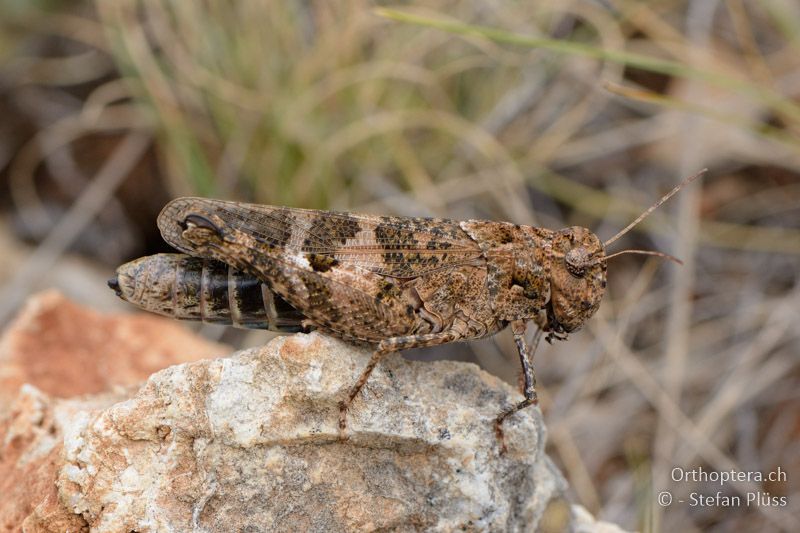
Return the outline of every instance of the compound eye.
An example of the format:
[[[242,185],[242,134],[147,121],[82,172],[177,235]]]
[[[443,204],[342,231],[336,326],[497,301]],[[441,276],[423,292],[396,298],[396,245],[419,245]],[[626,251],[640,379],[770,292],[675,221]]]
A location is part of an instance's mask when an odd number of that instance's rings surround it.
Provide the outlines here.
[[[565,256],[565,264],[568,272],[575,277],[580,278],[584,276],[586,268],[589,262],[588,253],[584,247],[578,247],[569,250]]]

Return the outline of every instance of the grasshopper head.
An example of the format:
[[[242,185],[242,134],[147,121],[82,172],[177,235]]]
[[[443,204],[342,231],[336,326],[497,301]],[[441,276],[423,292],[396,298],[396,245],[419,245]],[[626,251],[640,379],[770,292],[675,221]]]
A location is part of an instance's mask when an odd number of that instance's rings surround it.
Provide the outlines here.
[[[574,331],[595,313],[599,306],[606,287],[606,266],[608,259],[628,253],[656,256],[682,264],[680,260],[668,254],[656,251],[644,250],[624,250],[606,256],[605,248],[624,235],[685,186],[704,174],[705,169],[684,180],[614,236],[602,242],[588,229],[574,226],[560,230],[552,237],[550,255],[550,266],[551,298],[549,304],[547,317],[551,330],[557,333]]]
[[[553,236],[550,261],[550,276],[551,292],[549,314],[552,327],[558,332],[568,333],[577,329],[596,312],[604,295],[606,284],[606,262],[601,260],[605,255],[604,246],[597,236],[586,228],[574,226],[557,231]]]

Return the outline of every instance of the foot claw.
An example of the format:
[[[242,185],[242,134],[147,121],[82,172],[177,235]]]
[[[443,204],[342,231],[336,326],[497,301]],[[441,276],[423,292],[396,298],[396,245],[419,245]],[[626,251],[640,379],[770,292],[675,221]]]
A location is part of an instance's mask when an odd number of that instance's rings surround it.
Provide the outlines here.
[[[507,451],[504,434],[502,427],[503,420],[499,418],[495,420],[494,426],[496,438],[500,446],[500,455],[504,455]]]
[[[339,419],[338,423],[339,429],[339,440],[342,441],[347,440],[346,430],[347,424],[347,409],[348,407],[346,402],[342,401],[339,404]]]

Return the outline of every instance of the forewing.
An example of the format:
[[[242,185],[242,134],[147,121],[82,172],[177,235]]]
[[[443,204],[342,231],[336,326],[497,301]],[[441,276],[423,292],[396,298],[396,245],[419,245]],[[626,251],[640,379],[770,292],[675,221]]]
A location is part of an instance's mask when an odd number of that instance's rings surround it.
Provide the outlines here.
[[[333,331],[345,338],[376,342],[387,336],[402,336],[413,329],[415,318],[413,311],[404,301],[397,290],[390,290],[392,284],[385,281],[383,276],[367,271],[361,271],[351,266],[337,265],[324,272],[315,271],[302,256],[292,253],[275,253],[276,248],[257,243],[253,236],[227,226],[223,240],[216,233],[201,239],[190,236],[185,240],[171,242],[193,256],[220,261],[258,278],[315,324]],[[220,219],[214,219],[213,224],[219,228],[224,224]],[[183,232],[188,235],[196,232],[196,228]]]
[[[324,270],[336,264],[353,265],[377,274],[399,278],[414,278],[436,270],[446,269],[480,260],[481,254],[479,247],[455,222],[448,220],[399,217],[385,217],[240,203],[198,198],[179,198],[169,203],[159,216],[158,223],[165,240],[177,248],[191,253],[191,248],[182,241],[180,224],[191,214],[219,221],[222,231],[232,229],[249,235],[265,248],[284,253],[304,256],[314,270]]]

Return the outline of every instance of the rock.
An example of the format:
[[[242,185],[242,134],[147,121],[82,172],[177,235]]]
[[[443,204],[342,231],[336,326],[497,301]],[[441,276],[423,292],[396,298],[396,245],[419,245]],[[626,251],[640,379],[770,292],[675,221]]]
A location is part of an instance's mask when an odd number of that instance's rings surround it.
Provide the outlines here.
[[[70,426],[77,419],[94,416],[102,409],[125,399],[124,395],[100,395],[80,400],[61,400],[52,398],[30,385],[24,385],[7,413],[0,420],[0,495],[0,529],[6,531],[47,532],[54,533],[88,531],[88,526],[83,517],[72,512],[60,502],[56,482],[60,469],[64,467],[63,448],[64,429]]]
[[[298,334],[222,359],[179,365],[155,374],[134,397],[70,428],[65,437],[66,464],[58,478],[63,501],[98,531],[164,530],[341,531],[388,529],[422,530],[529,531],[550,499],[564,491],[564,481],[542,451],[544,430],[537,409],[517,416],[507,425],[509,452],[501,457],[491,423],[502,405],[517,399],[511,388],[471,364],[448,362],[410,363],[397,356],[388,358],[376,369],[349,417],[349,441],[339,442],[337,405],[369,359],[369,353],[320,334]]]
[[[188,331],[177,322],[146,314],[104,316],[73,303],[54,290],[31,296],[18,316],[9,326],[0,342],[0,413],[13,400],[22,384],[28,383],[53,396],[64,398],[78,395],[104,392],[114,387],[139,384],[154,372],[174,364],[230,353],[230,348],[205,341]]]
[[[0,530],[17,531],[24,527],[26,531],[77,531],[88,527],[84,519],[61,504],[55,482],[60,469],[64,467],[63,440],[65,429],[73,426],[76,418],[98,417],[100,410],[131,397],[142,381],[155,371],[176,363],[225,354],[231,350],[227,347],[204,341],[172,321],[144,315],[103,316],[71,302],[55,291],[48,291],[31,297],[19,315],[9,326],[0,340],[0,495]],[[81,398],[65,399],[89,394]]]
[[[348,441],[339,441],[337,404],[365,366],[369,352],[316,333],[279,338],[262,347],[239,352],[229,357],[179,364],[154,373],[138,391],[130,387],[74,398],[58,398],[73,389],[52,387],[49,393],[25,384],[0,422],[0,526],[7,530],[127,532],[134,531],[533,531],[544,515],[555,530],[602,531],[586,512],[566,502],[564,479],[544,453],[545,430],[537,408],[514,415],[506,424],[508,452],[501,456],[491,424],[499,409],[521,398],[513,388],[471,364],[451,362],[408,362],[398,355],[388,356],[376,369],[349,414]],[[112,345],[96,341],[98,333],[85,326],[77,328],[86,337],[84,361],[133,352],[112,343],[125,343],[126,335],[102,332]],[[43,314],[26,311],[28,317],[47,316],[63,330],[69,323],[65,315],[85,319],[87,311],[62,304]],[[175,336],[187,345],[182,356],[179,342],[172,346],[176,359],[201,352],[198,342]],[[0,375],[19,366],[20,357],[7,353],[0,361]],[[28,344],[4,339],[1,345],[33,350],[33,335]],[[164,348],[167,336],[151,330],[153,344]],[[67,344],[74,353],[82,343],[77,332]],[[19,340],[22,320],[7,334]],[[110,386],[114,380],[92,380],[93,387]],[[114,318],[116,327],[138,318]]]

